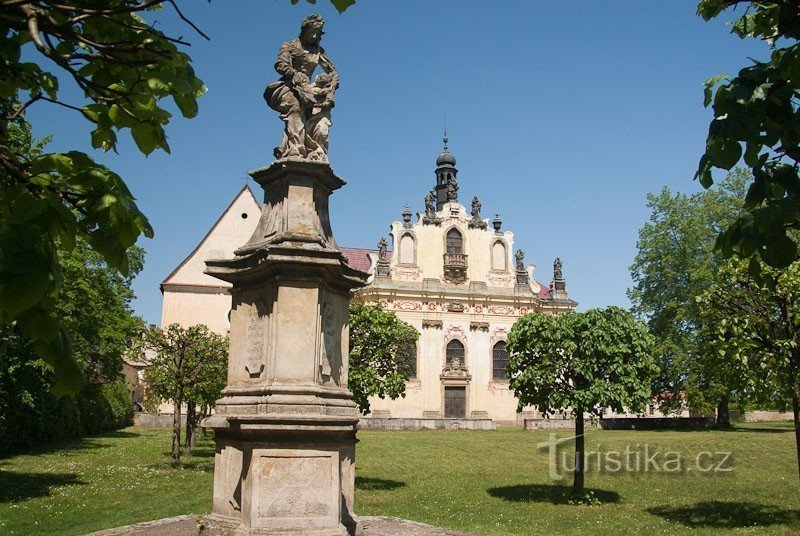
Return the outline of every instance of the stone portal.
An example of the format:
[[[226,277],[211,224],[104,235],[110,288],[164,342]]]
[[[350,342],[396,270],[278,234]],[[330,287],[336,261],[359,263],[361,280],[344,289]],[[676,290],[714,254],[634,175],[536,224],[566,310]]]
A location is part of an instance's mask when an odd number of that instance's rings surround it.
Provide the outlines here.
[[[348,355],[348,306],[351,290],[364,285],[367,275],[348,266],[332,235],[328,211],[329,194],[345,184],[326,163],[282,160],[250,174],[265,191],[262,216],[250,241],[235,252],[234,259],[207,260],[206,273],[233,284],[228,382],[214,414],[202,424],[215,430],[216,448],[213,505],[214,524],[240,534],[300,533],[307,534],[353,534],[358,528],[353,512],[354,462],[358,410],[347,387]]]

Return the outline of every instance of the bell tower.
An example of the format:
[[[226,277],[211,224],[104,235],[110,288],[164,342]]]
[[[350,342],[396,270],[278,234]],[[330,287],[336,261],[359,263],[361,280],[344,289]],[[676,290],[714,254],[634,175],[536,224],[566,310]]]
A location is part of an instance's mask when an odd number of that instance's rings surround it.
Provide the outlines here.
[[[452,201],[458,202],[458,188],[456,162],[456,158],[449,150],[447,145],[448,141],[447,131],[445,127],[443,140],[444,144],[443,150],[437,158],[435,171],[436,179],[435,193],[436,195],[436,210],[440,211],[445,203]]]

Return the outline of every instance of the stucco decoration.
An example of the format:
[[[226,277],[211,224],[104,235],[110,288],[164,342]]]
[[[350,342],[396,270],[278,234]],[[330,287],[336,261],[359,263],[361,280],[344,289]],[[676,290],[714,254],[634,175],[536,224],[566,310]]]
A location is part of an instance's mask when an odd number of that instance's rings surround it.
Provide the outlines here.
[[[495,344],[500,341],[507,341],[507,338],[509,330],[506,328],[496,328],[492,330],[490,336],[490,348],[494,348]]]
[[[275,159],[296,159],[328,162],[329,129],[331,125],[331,110],[334,105],[334,94],[339,85],[339,77],[337,71],[320,44],[324,22],[320,15],[311,15],[302,21],[300,36],[281,45],[274,69],[281,75],[281,79],[266,86],[264,98],[269,107],[277,111],[285,124],[284,136],[280,146],[274,148]],[[312,81],[315,70],[319,67],[323,71]]]
[[[467,335],[466,331],[463,327],[451,325],[447,329],[444,333],[444,339],[445,345],[451,340],[456,339],[466,346],[467,346]]]

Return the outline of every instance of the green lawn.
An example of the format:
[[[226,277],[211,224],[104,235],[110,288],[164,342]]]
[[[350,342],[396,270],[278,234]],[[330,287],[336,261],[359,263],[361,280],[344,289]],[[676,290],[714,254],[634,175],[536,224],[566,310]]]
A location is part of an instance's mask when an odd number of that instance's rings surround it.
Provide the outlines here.
[[[634,534],[688,532],[699,534],[733,530],[779,534],[800,533],[800,494],[793,438],[789,424],[756,424],[728,432],[669,432],[589,431],[586,448],[608,451],[643,451],[645,444],[652,453],[680,452],[688,469],[675,473],[640,472],[623,474],[591,472],[586,481],[602,504],[590,506],[569,505],[569,490],[548,480],[548,455],[535,445],[548,439],[547,431],[527,432],[512,428],[491,432],[359,432],[356,510],[361,515],[391,515],[458,529],[498,534],[565,533]],[[204,513],[210,510],[214,452],[210,441],[201,442],[183,470],[168,469],[169,430],[128,429],[31,454],[0,459],[0,534],[78,534],[125,524],[188,513]],[[695,469],[695,456],[701,451],[734,453],[725,473],[701,473]],[[664,456],[655,459],[661,468]]]

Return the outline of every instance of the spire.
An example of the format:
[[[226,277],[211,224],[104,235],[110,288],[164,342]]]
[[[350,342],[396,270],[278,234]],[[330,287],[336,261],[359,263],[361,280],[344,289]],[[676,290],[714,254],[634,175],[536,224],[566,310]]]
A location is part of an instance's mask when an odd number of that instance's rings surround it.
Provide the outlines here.
[[[436,161],[436,184],[435,188],[436,198],[436,211],[441,210],[444,204],[448,202],[458,202],[458,183],[456,177],[457,173],[457,169],[455,168],[456,160],[455,156],[449,151],[448,144],[449,139],[447,133],[447,128],[445,123],[443,142],[444,146]]]

